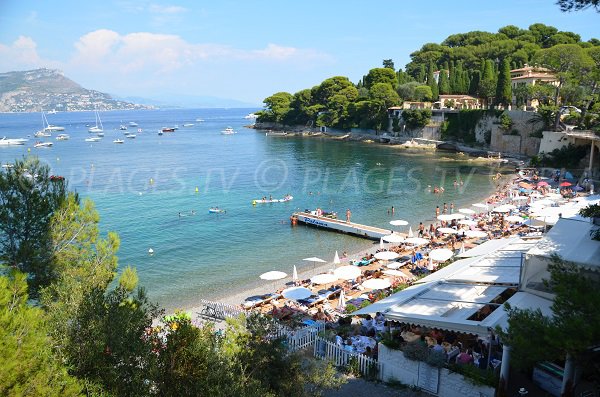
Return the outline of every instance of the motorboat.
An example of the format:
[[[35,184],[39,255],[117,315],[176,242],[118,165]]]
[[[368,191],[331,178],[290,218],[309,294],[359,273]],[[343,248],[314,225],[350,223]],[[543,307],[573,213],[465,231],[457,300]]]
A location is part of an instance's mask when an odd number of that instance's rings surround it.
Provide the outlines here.
[[[134,139],[136,138],[136,134],[130,133],[128,134],[126,134],[125,137],[130,139]]]
[[[39,148],[50,147],[54,146],[52,142],[36,142],[34,145],[35,148]]]
[[[271,203],[278,203],[291,201],[294,197],[290,195],[286,195],[281,199],[270,199],[272,198],[266,199],[267,198],[260,199],[256,199],[252,201],[253,206],[254,205],[258,204]]]
[[[248,115],[244,116],[244,119],[255,119],[259,116],[253,113],[249,113]]]
[[[194,123],[187,123],[183,124],[183,127],[191,127],[195,125]]]
[[[56,136],[56,140],[69,140],[70,138],[71,137],[67,134],[59,134]]]
[[[117,139],[113,140],[113,143],[119,144],[123,144],[124,142],[124,140],[120,139]]]
[[[28,140],[24,139],[8,139],[5,137],[4,137],[0,139],[0,146],[20,145],[24,145],[24,143]]]
[[[159,136],[162,136],[163,135],[163,131],[161,130],[159,130],[158,133]]]
[[[127,126],[123,125],[120,125],[119,130],[127,131],[125,130],[127,130]]]
[[[104,132],[98,132],[95,134],[99,137],[103,137],[105,136]]]
[[[226,210],[218,208],[219,207],[212,207],[207,211],[210,213],[226,213]]]
[[[160,131],[165,132],[173,132],[177,129],[174,127],[164,127],[160,129],[162,130]]]
[[[55,114],[58,112],[54,109],[49,111],[48,110],[47,114]]]
[[[221,131],[221,133],[227,135],[235,134],[237,133],[232,127],[228,127]]]
[[[132,121],[131,123],[130,121],[128,125],[131,127],[138,127],[138,124],[137,123]]]
[[[101,141],[101,138],[99,137],[90,137],[85,139],[85,142],[97,142]]]
[[[34,133],[35,138],[36,137],[50,137],[51,135],[51,133],[44,130],[41,130]]]
[[[199,122],[204,122],[204,119],[200,118],[198,118],[194,121]]]
[[[99,114],[97,110],[95,110],[95,126],[92,127],[88,129],[88,132],[92,133],[96,133],[103,132],[103,127]]]

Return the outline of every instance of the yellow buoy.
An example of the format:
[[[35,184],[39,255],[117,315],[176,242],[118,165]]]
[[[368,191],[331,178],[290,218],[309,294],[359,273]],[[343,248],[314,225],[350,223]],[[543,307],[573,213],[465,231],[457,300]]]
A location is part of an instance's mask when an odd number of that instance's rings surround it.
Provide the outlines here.
[[[195,190],[196,193],[200,192],[199,191],[198,187],[196,187]]]
[[[252,202],[252,206],[253,204],[255,207],[256,203],[256,200],[253,200]]]
[[[28,148],[27,151],[30,152],[31,150],[31,148]]]
[[[150,178],[150,182],[149,180],[150,184],[151,184],[155,183],[154,182],[153,178]]]

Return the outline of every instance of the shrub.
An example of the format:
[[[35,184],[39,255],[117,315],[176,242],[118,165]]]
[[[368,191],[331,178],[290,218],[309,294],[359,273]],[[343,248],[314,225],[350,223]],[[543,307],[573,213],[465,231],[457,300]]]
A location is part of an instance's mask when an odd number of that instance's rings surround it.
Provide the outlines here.
[[[500,128],[506,132],[510,131],[513,125],[513,121],[507,113],[503,113],[499,118],[500,125],[499,128]]]
[[[407,359],[415,361],[424,361],[427,359],[429,352],[428,347],[424,344],[418,341],[416,342],[412,342],[405,345],[403,349],[404,355]]]
[[[346,313],[351,313],[357,310],[356,306],[355,306],[351,304],[347,304],[345,310]]]
[[[448,369],[452,372],[458,373],[464,376],[468,380],[475,385],[484,385],[492,387],[496,387],[499,381],[498,377],[494,371],[485,370],[473,365],[469,365],[449,364]]]
[[[421,128],[427,125],[431,118],[433,112],[429,109],[407,109],[402,112],[402,117],[409,128]]]
[[[576,168],[581,160],[586,156],[588,150],[588,146],[577,146],[570,144],[559,149],[556,149],[549,153],[544,155],[541,161],[541,166],[556,168]]]

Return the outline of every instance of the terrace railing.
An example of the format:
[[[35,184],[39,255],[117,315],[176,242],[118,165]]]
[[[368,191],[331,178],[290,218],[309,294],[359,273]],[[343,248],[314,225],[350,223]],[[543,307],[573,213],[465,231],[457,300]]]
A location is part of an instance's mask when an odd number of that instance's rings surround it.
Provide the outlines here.
[[[350,352],[344,349],[344,348],[321,337],[317,337],[314,344],[314,356],[319,358],[332,360],[334,364],[339,367],[348,367],[353,360],[358,370],[363,376],[369,377],[373,376],[374,370],[378,379],[381,379],[382,369],[382,364],[376,360],[365,355],[355,352]]]

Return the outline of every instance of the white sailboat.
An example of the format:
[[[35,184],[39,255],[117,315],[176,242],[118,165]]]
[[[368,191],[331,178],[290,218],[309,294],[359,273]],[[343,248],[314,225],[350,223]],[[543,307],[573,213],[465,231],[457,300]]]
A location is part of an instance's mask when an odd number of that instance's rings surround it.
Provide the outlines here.
[[[103,128],[101,120],[99,114],[97,110],[95,110],[95,117],[96,125],[88,129],[88,132],[93,133],[101,133],[103,132]]]
[[[45,134],[49,134],[47,135],[40,135],[43,136],[50,136],[50,133],[54,131],[64,131],[65,129],[64,127],[60,126],[51,125],[48,121],[45,113],[41,111],[43,125],[42,130],[41,130],[36,133]]]

